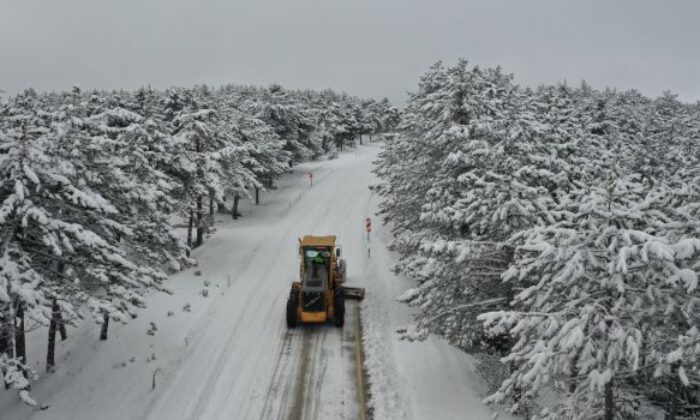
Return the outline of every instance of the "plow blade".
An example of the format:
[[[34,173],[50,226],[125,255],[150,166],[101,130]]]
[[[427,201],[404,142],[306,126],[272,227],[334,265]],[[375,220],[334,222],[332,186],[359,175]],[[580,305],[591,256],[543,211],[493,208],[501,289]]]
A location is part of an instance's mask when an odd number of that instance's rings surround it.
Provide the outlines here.
[[[356,287],[348,287],[344,286],[342,287],[344,296],[349,299],[359,300],[363,300],[365,293],[365,289],[364,288]]]

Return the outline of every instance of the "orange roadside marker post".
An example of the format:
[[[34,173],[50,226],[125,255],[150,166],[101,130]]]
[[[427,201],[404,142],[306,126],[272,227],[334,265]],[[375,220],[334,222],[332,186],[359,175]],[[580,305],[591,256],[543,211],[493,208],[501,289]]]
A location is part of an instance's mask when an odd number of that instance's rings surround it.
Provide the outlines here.
[[[365,222],[365,228],[367,235],[368,246],[367,251],[367,257],[370,258],[371,250],[369,245],[371,230],[371,219],[370,217],[366,217]]]

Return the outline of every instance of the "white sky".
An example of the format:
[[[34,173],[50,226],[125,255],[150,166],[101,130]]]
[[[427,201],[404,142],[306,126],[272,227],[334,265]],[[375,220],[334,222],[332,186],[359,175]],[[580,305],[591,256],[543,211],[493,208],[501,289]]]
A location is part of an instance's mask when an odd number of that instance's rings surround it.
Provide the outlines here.
[[[652,97],[670,89],[686,101],[700,100],[700,0],[657,0],[500,0],[485,1],[453,0],[19,0],[0,0],[0,88],[11,94],[29,86],[40,90],[67,89],[76,84],[84,88],[135,88],[148,84],[158,87],[204,83],[217,85],[229,82],[267,85],[276,81],[289,88],[331,88],[360,96],[387,97],[401,105],[427,67],[439,59],[450,65],[462,56],[479,65],[502,65],[506,71],[515,73],[517,82],[532,85],[566,80],[574,85],[585,79],[595,87],[636,88]]]

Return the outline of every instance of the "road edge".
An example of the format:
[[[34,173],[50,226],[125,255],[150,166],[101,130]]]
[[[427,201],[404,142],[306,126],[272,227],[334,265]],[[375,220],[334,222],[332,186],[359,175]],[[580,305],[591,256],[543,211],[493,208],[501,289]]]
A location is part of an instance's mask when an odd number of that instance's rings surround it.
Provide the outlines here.
[[[355,328],[355,359],[358,401],[359,407],[359,420],[367,420],[366,389],[366,384],[364,376],[364,353],[362,343],[361,308],[361,304],[356,305]]]

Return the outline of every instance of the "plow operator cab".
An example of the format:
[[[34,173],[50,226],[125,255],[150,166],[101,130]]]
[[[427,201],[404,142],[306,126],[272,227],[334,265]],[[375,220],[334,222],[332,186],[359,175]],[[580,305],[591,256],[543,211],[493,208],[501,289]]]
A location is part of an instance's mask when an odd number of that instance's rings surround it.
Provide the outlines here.
[[[294,328],[299,323],[322,323],[333,321],[336,326],[342,327],[344,323],[345,303],[346,298],[362,299],[364,295],[364,289],[358,288],[347,288],[343,286],[346,274],[345,262],[341,257],[340,248],[336,247],[336,236],[305,236],[299,239],[300,275],[299,281],[293,282],[287,304],[286,318],[288,328]]]

